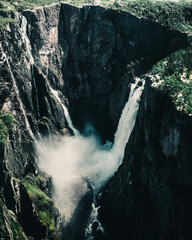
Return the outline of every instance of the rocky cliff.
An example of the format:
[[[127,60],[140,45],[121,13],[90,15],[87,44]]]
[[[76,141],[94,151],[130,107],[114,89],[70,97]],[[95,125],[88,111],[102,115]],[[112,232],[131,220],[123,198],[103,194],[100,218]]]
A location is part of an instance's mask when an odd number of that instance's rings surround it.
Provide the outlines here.
[[[187,36],[176,31],[172,31],[162,26],[136,17],[124,12],[119,13],[113,10],[107,10],[101,7],[89,6],[85,6],[82,8],[62,4],[53,7],[23,12],[28,22],[28,35],[30,40],[35,62],[52,84],[63,92],[68,101],[70,113],[75,126],[83,131],[86,123],[89,122],[94,125],[98,132],[105,140],[113,137],[122,108],[126,101],[128,94],[128,90],[127,86],[133,76],[133,68],[136,74],[140,74],[146,72],[152,64],[178,48],[187,46]]]
[[[178,31],[174,31],[155,23],[134,16],[126,12],[110,10],[97,6],[91,6],[77,7],[65,4],[58,4],[47,7],[25,11],[21,14],[16,12],[12,16],[16,22],[7,25],[0,33],[1,42],[0,47],[0,101],[3,138],[4,142],[1,149],[0,182],[0,229],[0,237],[4,239],[61,239],[58,220],[58,212],[55,208],[50,197],[50,178],[38,170],[35,161],[36,157],[34,148],[34,144],[37,139],[47,135],[58,137],[66,132],[67,125],[61,104],[57,100],[53,95],[50,86],[60,91],[63,102],[67,105],[75,126],[83,133],[86,123],[91,123],[95,128],[103,141],[113,138],[120,114],[129,94],[129,83],[133,81],[134,75],[140,75],[147,72],[154,63],[179,48],[185,48],[188,44],[187,35]],[[153,208],[163,213],[159,206],[163,208],[166,204],[170,204],[162,217],[156,212],[155,221],[165,222],[164,217],[169,221],[168,214],[179,204],[187,198],[188,192],[185,182],[189,183],[187,165],[190,157],[188,148],[182,155],[180,149],[190,145],[190,140],[185,133],[187,124],[176,112],[172,111],[175,116],[167,115],[169,106],[165,98],[153,93],[147,84],[134,133],[126,149],[125,163],[109,184],[102,198],[102,218],[108,230],[116,229],[126,233],[124,223],[113,229],[117,218],[133,225],[131,214],[137,215],[133,208],[140,212],[140,223],[135,224],[131,229],[140,230],[149,225],[144,219],[146,208],[142,208],[143,204],[147,204],[149,200],[158,206]],[[168,199],[170,193],[168,189],[177,185],[166,185],[168,178],[171,183],[181,171],[183,177],[177,179],[178,187],[181,192],[175,193]],[[129,190],[122,196],[123,190],[113,197],[113,191],[119,183],[124,188]],[[7,114],[11,114],[14,119],[9,127],[5,121]],[[187,210],[179,208],[180,223],[188,229],[182,220],[182,216],[187,216],[182,212]],[[177,201],[171,208],[175,194],[179,194]],[[110,216],[110,205],[114,210],[114,218]],[[131,202],[132,195],[137,199],[132,207]],[[160,194],[167,193],[160,201]],[[130,172],[132,181],[126,177]],[[184,198],[181,190],[186,188]],[[147,237],[154,232],[149,229]],[[144,203],[139,196],[144,194]],[[165,100],[165,106],[158,104]],[[167,177],[161,177],[166,170]],[[133,170],[128,171],[130,163]],[[108,217],[115,220],[107,222]],[[127,207],[126,216],[123,209]],[[178,136],[176,140],[172,140],[174,136]],[[175,219],[175,215],[171,215],[171,219]],[[140,209],[136,206],[141,202]],[[152,215],[152,208],[148,210]],[[150,136],[155,139],[150,141]],[[167,165],[164,169],[164,161]],[[161,105],[162,113],[159,109]],[[162,118],[161,122],[157,121]]]
[[[130,239],[157,239],[161,240],[170,239],[190,239],[192,235],[191,228],[191,224],[192,220],[191,215],[191,186],[192,182],[191,175],[191,147],[192,142],[189,133],[191,131],[192,121],[191,117],[178,112],[170,98],[156,89],[151,87],[151,79],[147,77],[145,89],[141,101],[135,126],[125,152],[124,162],[117,173],[109,182],[104,190],[100,200],[101,206],[100,211],[101,219],[106,227],[107,239],[125,239],[128,235]]]

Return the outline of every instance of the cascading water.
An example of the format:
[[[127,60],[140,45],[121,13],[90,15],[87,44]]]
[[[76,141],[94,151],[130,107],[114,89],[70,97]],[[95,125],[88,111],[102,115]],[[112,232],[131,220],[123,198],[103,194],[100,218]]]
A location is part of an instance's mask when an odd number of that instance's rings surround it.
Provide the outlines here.
[[[27,19],[22,15],[20,16],[21,28],[20,26],[21,35],[22,39],[25,44],[26,48],[26,53],[27,53],[29,58],[28,65],[28,69],[30,69],[31,65],[35,64],[34,63],[34,59],[31,52],[31,47],[29,39],[27,35]]]
[[[31,52],[31,47],[29,39],[27,35],[27,21],[25,17],[21,15],[20,16],[20,29],[22,40],[22,41],[25,45],[25,51],[26,61],[28,68],[29,71],[31,71],[32,81],[33,85],[35,89],[35,95],[37,107],[37,112],[38,118],[40,117],[39,108],[38,96],[37,89],[34,77],[33,72],[34,59]],[[35,138],[30,126],[23,103],[22,102],[16,80],[12,71],[11,64],[10,66],[9,60],[5,52],[4,52],[2,44],[0,44],[0,50],[2,54],[2,57],[7,64],[12,81],[14,90],[16,94],[17,98],[18,101],[24,117],[25,121],[26,128],[29,133],[31,137],[31,138],[35,140]]]
[[[74,135],[78,135],[79,133],[77,129],[75,129],[72,123],[67,107],[64,105],[59,97],[59,96],[58,92],[49,86],[50,89],[52,93],[56,98],[61,105],[63,109],[64,113],[65,116],[68,124],[69,128],[73,131]]]
[[[20,17],[21,24],[21,28],[20,28],[22,40],[25,44],[26,48],[26,53],[25,53],[29,59],[28,60],[28,68],[31,72],[31,76],[32,82],[35,92],[35,97],[36,105],[37,115],[38,121],[40,118],[39,102],[38,97],[38,90],[37,88],[35,79],[34,74],[34,64],[35,62],[32,53],[31,45],[27,34],[27,20],[22,14]]]
[[[135,83],[131,84],[131,89],[128,101],[125,106],[123,110],[119,121],[117,130],[115,134],[115,137],[113,146],[110,151],[111,154],[113,159],[116,166],[113,172],[110,172],[113,174],[118,168],[122,163],[124,155],[124,150],[135,124],[136,117],[139,105],[139,103],[140,97],[144,87],[144,79],[142,82],[140,78],[136,78]],[[101,224],[98,219],[98,212],[99,206],[96,206],[93,202],[92,206],[92,210],[87,226],[85,230],[85,235],[87,240],[92,240],[94,239],[94,235],[96,232],[101,234],[105,232]],[[140,86],[137,85],[140,84]]]
[[[50,138],[39,142],[37,145],[37,151],[39,156],[40,156],[38,164],[41,169],[52,176],[54,189],[52,196],[55,203],[66,222],[70,221],[72,215],[80,200],[88,190],[90,185],[96,194],[99,190],[114,173],[122,162],[124,154],[124,149],[134,126],[140,98],[144,85],[144,80],[136,78],[135,83],[132,84],[129,98],[122,112],[119,122],[113,145],[108,143],[105,145],[101,145],[100,142],[94,134],[87,137],[81,136],[72,124],[67,108],[62,103],[57,91],[50,89],[56,98],[62,105],[69,126],[74,132],[74,136],[64,136],[59,142],[51,141]],[[97,207],[93,205],[93,209],[91,215],[91,220],[89,220],[86,231],[91,240],[91,226],[96,220],[99,228],[100,224],[97,218]]]
[[[17,98],[18,101],[24,117],[25,121],[26,128],[28,131],[32,139],[35,139],[34,135],[31,129],[28,119],[26,115],[26,110],[25,112],[23,104],[20,97],[20,95],[19,90],[17,86],[16,80],[13,74],[11,67],[9,63],[9,61],[4,51],[3,52],[3,48],[1,44],[0,47],[2,54],[4,57],[4,61],[6,61],[12,81],[14,90],[16,94]]]
[[[115,138],[113,147],[111,151],[112,155],[119,166],[122,163],[124,155],[124,150],[135,124],[136,117],[139,104],[138,104],[142,91],[144,87],[144,80],[142,83],[140,78],[135,78],[135,83],[131,84],[131,89],[128,101],[125,106],[122,113],[119,121],[117,130],[115,134]],[[140,84],[140,86],[137,85]]]
[[[100,207],[95,205],[95,203],[92,203],[92,209],[89,219],[87,226],[85,230],[85,236],[86,240],[93,240],[94,238],[94,236],[96,232],[98,233],[99,231],[100,235],[104,235],[104,229],[98,219],[98,210]]]

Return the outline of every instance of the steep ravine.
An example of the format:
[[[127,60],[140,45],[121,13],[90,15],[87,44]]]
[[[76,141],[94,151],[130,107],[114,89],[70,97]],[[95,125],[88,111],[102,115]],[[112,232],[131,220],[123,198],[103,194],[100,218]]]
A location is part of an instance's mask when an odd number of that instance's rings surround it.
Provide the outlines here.
[[[139,75],[145,72],[155,62],[176,49],[187,45],[187,39],[186,35],[176,31],[172,31],[159,25],[136,17],[124,12],[119,13],[113,10],[108,10],[98,6],[84,6],[83,8],[62,4],[47,8],[31,11],[27,11],[23,13],[28,22],[28,34],[31,44],[35,62],[51,83],[63,92],[68,101],[70,113],[76,127],[83,131],[86,122],[90,121],[105,140],[113,137],[122,108],[126,101],[128,94],[128,88],[126,88],[133,76],[133,69],[135,69],[135,74]]]
[[[133,16],[128,13],[111,10],[96,6],[77,7],[65,4],[59,4],[48,7],[25,11],[21,14],[14,12],[15,23],[8,24],[0,33],[0,101],[1,113],[11,113],[15,119],[12,128],[7,132],[5,145],[0,152],[1,161],[0,168],[0,239],[61,239],[58,218],[58,211],[55,207],[50,197],[51,178],[38,170],[35,162],[36,156],[34,148],[35,140],[47,135],[57,138],[64,134],[70,133],[60,104],[51,92],[50,86],[62,92],[62,99],[69,109],[75,127],[83,133],[86,123],[92,123],[104,143],[106,139],[112,140],[123,107],[129,95],[129,84],[134,80],[134,75],[138,76],[146,72],[156,62],[177,49],[184,48],[188,45],[187,35],[178,31],[172,31],[158,24]],[[142,114],[146,114],[142,108],[146,107],[149,111],[144,121],[148,127],[146,136],[162,134],[160,147],[155,148],[150,147],[146,152],[150,157],[149,165],[153,166],[154,156],[161,149],[170,165],[174,163],[174,158],[171,158],[164,142],[169,142],[173,133],[183,137],[177,142],[184,146],[190,146],[185,137],[185,129],[173,130],[167,126],[168,131],[167,139],[164,132],[156,133],[156,127],[151,122],[155,113],[150,108],[160,107],[150,99],[151,92],[147,86],[143,99],[132,140],[127,147],[124,165],[128,164],[129,157],[139,153],[143,154],[141,145],[146,141],[138,142],[141,137],[140,130],[143,123],[140,119]],[[101,202],[101,217],[109,232],[116,223],[117,215],[109,225],[107,221],[109,214],[111,205],[118,216],[119,210],[115,207],[119,200],[118,195],[124,203],[118,205],[122,211],[127,203],[119,192],[114,199],[110,193],[114,184],[117,180],[126,181],[121,172],[128,169],[122,166],[119,172],[108,185]],[[167,122],[166,113],[163,117],[162,124]],[[181,182],[185,187],[184,176],[182,181],[177,184],[182,188]],[[121,218],[130,221],[129,214]],[[179,116],[176,122],[173,117],[173,127],[179,120]],[[183,155],[184,165],[188,155]],[[138,143],[139,152],[133,145]],[[141,169],[148,171],[140,162]],[[123,224],[116,228],[118,233],[121,228]],[[135,156],[133,166],[138,163]],[[140,180],[135,170],[135,178]],[[156,102],[162,98],[157,95]],[[130,213],[135,215],[134,210]],[[172,151],[176,155],[176,150]],[[155,189],[155,184],[151,181]],[[120,186],[128,187],[124,184]],[[191,182],[186,179],[187,183]]]

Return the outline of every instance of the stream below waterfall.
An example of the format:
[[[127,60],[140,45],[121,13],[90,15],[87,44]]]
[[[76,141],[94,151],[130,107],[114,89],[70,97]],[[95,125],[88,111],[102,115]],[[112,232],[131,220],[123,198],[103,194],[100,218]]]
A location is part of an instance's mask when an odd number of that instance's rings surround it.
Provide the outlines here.
[[[95,130],[88,124],[89,135],[80,135],[79,131],[74,127],[67,108],[62,102],[58,92],[50,87],[51,92],[62,106],[68,126],[73,131],[74,136],[63,136],[59,142],[50,138],[50,137],[37,142],[38,165],[40,169],[44,171],[52,177],[53,185],[52,198],[62,217],[64,228],[71,225],[74,220],[74,216],[84,216],[83,230],[84,238],[88,240],[94,239],[93,233],[98,230],[102,233],[105,233],[98,219],[98,210],[99,206],[96,205],[95,198],[101,188],[114,174],[122,163],[124,155],[124,150],[135,124],[136,117],[140,98],[145,82],[141,78],[136,78],[134,83],[131,84],[131,88],[129,98],[122,112],[114,139],[114,143],[108,142],[103,145],[95,134]],[[77,210],[80,205],[83,208],[88,208],[81,211],[80,215]],[[85,218],[86,212],[87,210],[88,214]],[[71,239],[76,239],[75,237]]]

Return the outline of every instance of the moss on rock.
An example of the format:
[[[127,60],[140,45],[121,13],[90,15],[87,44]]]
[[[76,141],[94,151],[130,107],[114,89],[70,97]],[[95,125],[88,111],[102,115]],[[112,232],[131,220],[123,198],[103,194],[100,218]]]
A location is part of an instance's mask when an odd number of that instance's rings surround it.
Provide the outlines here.
[[[47,176],[42,174],[40,174],[40,175],[36,177],[28,175],[23,181],[23,186],[24,186],[31,201],[33,206],[34,212],[42,228],[46,229],[46,239],[59,239],[59,230],[57,224],[56,218],[58,214],[57,215],[57,211],[54,206],[53,202],[49,196],[43,191],[42,192],[43,187],[45,190],[45,186],[47,181]]]

